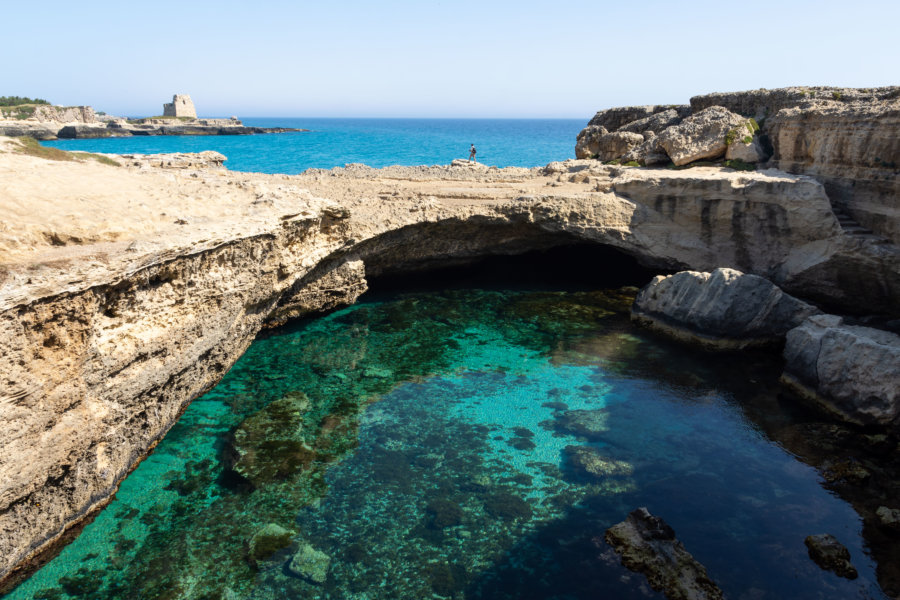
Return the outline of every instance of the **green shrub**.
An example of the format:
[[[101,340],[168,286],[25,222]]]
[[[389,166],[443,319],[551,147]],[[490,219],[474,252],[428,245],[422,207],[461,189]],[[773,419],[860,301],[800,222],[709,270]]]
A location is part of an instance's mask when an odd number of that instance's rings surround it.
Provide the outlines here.
[[[622,165],[625,166],[634,167],[638,167],[641,165],[636,161],[632,160],[627,162],[626,162]]]
[[[49,102],[43,99],[37,98],[33,99],[25,97],[13,96],[0,96],[0,106],[16,106],[28,104],[38,104],[49,105]]]
[[[836,100],[841,100],[842,97],[842,93],[838,91],[833,91],[832,93],[832,97]]]

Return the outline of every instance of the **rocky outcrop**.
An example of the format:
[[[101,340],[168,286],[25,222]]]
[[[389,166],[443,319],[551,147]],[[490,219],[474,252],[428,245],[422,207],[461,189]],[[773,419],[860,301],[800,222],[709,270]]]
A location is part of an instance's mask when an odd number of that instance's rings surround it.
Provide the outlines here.
[[[20,137],[25,136],[32,137],[39,140],[50,140],[57,139],[57,134],[60,129],[59,124],[47,123],[42,123],[34,121],[0,121],[0,136],[11,137]]]
[[[3,151],[12,142],[0,141],[0,180],[7,181],[0,216],[0,438],[0,579],[62,538],[63,534],[105,503],[128,472],[170,428],[187,403],[216,384],[268,321],[298,316],[353,300],[373,276],[463,263],[491,254],[511,254],[580,241],[608,246],[654,268],[712,270],[723,265],[768,277],[789,292],[792,285],[850,307],[900,306],[898,269],[888,255],[865,255],[841,243],[843,237],[819,182],[775,171],[740,173],[728,169],[648,170],[607,166],[592,160],[554,163],[545,168],[437,167],[348,168],[310,171],[296,177],[228,172],[218,167],[221,155],[205,158],[129,157],[120,168],[91,163],[55,162]],[[234,470],[250,482],[280,475],[253,465],[254,431],[277,428],[282,416],[295,425],[289,406],[241,425],[243,452],[235,446]],[[284,433],[280,464],[286,469],[305,468],[308,459],[301,439]],[[879,284],[869,296],[846,284],[855,273]]]
[[[761,130],[744,132],[738,127],[724,155],[726,160],[740,161],[738,166],[770,159],[767,165],[789,172],[813,176],[823,183],[836,208],[848,214],[853,220],[896,244],[900,243],[900,208],[897,204],[900,186],[900,87],[867,88],[863,89],[824,87],[791,87],[780,89],[708,94],[691,98],[689,110],[675,109],[680,119],[719,107],[745,118],[754,118]],[[619,130],[658,134],[662,143],[668,136],[665,131],[679,125],[674,119],[661,130],[656,126],[644,129],[651,119],[664,122],[665,106],[611,108],[596,114],[579,140],[590,136],[587,130],[603,126],[606,133]],[[684,155],[677,160],[653,144],[647,143],[617,158],[624,162],[635,161],[642,165],[661,164],[671,158],[677,164],[689,164],[693,160],[721,156],[717,153],[697,152],[694,156]],[[587,152],[583,149],[575,151],[578,158],[597,157],[598,151]]]
[[[602,127],[609,131],[616,131],[628,124],[650,118],[658,113],[674,110],[679,116],[683,117],[690,114],[690,107],[685,105],[650,105],[646,106],[616,107],[600,111],[589,121],[588,126]]]
[[[277,127],[269,128],[244,126],[238,119],[204,119],[181,117],[144,119],[133,121],[117,118],[98,119],[90,107],[57,107],[40,105],[34,108],[34,113],[26,118],[0,120],[0,136],[16,137],[29,136],[41,140],[116,137],[168,135],[241,135],[308,131],[303,129]]]
[[[648,132],[658,134],[671,126],[677,125],[684,117],[684,113],[672,108],[653,114],[647,117],[629,122],[619,128],[618,131],[638,133],[644,135]]]
[[[788,332],[784,349],[785,367],[782,381],[796,392],[831,413],[846,421],[862,425],[899,426],[900,419],[900,336],[883,330],[845,324],[842,318],[832,315],[811,316],[800,326]]]
[[[859,576],[857,571],[850,561],[850,553],[835,537],[829,534],[809,535],[805,540],[810,558],[823,569],[831,571],[840,576],[849,579],[855,579]]]
[[[697,561],[676,538],[674,530],[661,518],[653,515],[645,508],[641,507],[631,512],[624,521],[608,529],[605,538],[620,556],[624,566],[633,571],[644,574],[653,589],[662,593],[670,600],[720,600],[725,596],[708,574],[704,566]]]
[[[640,134],[625,132],[613,132],[611,133],[604,133],[590,137],[586,137],[587,146],[582,146],[582,154],[585,155],[585,148],[590,155],[585,158],[596,158],[603,161],[609,161],[620,157],[644,142],[644,138]]]
[[[91,124],[99,122],[92,107],[88,106],[77,106],[67,107],[44,105],[37,105],[35,108],[33,118],[40,122],[67,123],[71,123],[75,122],[85,124]]]
[[[680,124],[669,127],[659,135],[659,146],[663,148],[676,166],[684,165],[699,160],[723,157],[732,140],[738,141],[745,135],[753,136],[754,130],[748,120],[721,107],[711,107],[683,120]]]
[[[631,313],[631,320],[676,339],[712,349],[729,350],[776,345],[782,342],[787,331],[799,325],[809,316],[819,313],[818,309],[785,293],[766,279],[755,275],[743,274],[733,269],[721,268],[709,273],[687,271],[666,277],[658,276],[637,295]]]

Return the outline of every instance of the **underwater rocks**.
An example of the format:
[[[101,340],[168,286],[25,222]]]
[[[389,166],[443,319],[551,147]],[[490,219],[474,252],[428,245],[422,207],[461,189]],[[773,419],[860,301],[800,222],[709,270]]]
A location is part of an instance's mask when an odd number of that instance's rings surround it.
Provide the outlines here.
[[[785,293],[765,278],[740,272],[733,269],[721,268],[708,273],[685,271],[667,277],[658,276],[638,293],[632,308],[632,320],[675,339],[696,344],[709,349],[730,350],[775,345],[782,341],[787,331],[797,326],[809,316],[820,313],[818,309]]]
[[[540,424],[550,430],[565,434],[571,434],[590,441],[600,441],[605,433],[609,430],[608,422],[609,414],[604,408],[595,410],[565,410],[558,414],[551,420]]]
[[[603,455],[600,451],[595,448],[587,446],[575,446],[569,445],[564,450],[566,465],[580,475],[586,475],[601,478],[612,476],[628,476],[634,472],[634,467],[629,463],[612,459]]]
[[[829,534],[809,535],[805,541],[811,559],[824,570],[832,571],[839,576],[849,579],[855,579],[859,576],[857,571],[850,561],[850,552],[835,537]]]
[[[331,557],[322,551],[318,550],[308,543],[301,542],[300,547],[287,565],[287,569],[293,574],[312,583],[319,584],[324,583],[327,578]]]
[[[512,493],[504,491],[489,493],[484,500],[484,508],[487,514],[495,518],[504,520],[529,519],[532,514],[532,510],[527,501]]]
[[[279,550],[288,547],[292,542],[296,532],[288,530],[274,523],[270,523],[254,533],[248,543],[248,562],[250,562],[251,566],[255,566],[259,561],[267,559]]]
[[[448,527],[452,527],[461,524],[464,514],[462,509],[458,503],[444,499],[435,499],[430,501],[426,507],[426,521],[428,529],[442,529]]]
[[[653,589],[663,593],[670,600],[723,600],[723,593],[709,577],[704,566],[695,560],[676,537],[673,529],[661,518],[653,515],[645,508],[641,507],[631,512],[624,521],[609,528],[604,538],[621,557],[622,564],[630,570],[644,574]]]
[[[255,486],[286,478],[310,465],[316,456],[316,452],[307,445],[303,437],[303,415],[309,404],[308,398],[301,392],[295,392],[275,401],[243,421],[234,432],[228,448],[231,468]]]
[[[832,315],[819,315],[811,317],[787,333],[784,351],[785,370],[780,380],[799,395],[843,420],[862,425],[899,426],[900,419],[900,336],[883,330],[845,324],[842,318]]]

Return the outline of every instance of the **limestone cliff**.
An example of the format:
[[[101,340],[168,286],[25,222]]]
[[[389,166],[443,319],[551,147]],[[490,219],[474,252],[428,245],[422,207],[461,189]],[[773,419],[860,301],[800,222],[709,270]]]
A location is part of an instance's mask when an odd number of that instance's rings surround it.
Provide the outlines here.
[[[656,268],[710,270],[722,266],[767,276],[793,294],[856,310],[895,311],[900,304],[900,255],[895,247],[862,245],[842,232],[822,185],[811,178],[772,171],[741,173],[715,167],[682,171],[612,167],[585,160],[550,164],[546,168],[430,167],[374,169],[359,166],[287,176],[234,173],[221,169],[218,156],[190,158],[129,157],[120,168],[96,163],[52,162],[16,153],[15,141],[0,140],[0,178],[5,184],[0,215],[0,480],[0,580],[6,578],[110,498],[124,476],[169,429],[188,402],[215,384],[266,324],[354,301],[372,275],[461,262],[489,254],[506,254],[582,241],[610,246]]]
[[[744,163],[766,162],[763,167],[774,167],[788,172],[811,175],[824,184],[835,209],[864,227],[896,244],[900,242],[900,131],[900,86],[862,89],[825,87],[791,87],[780,89],[708,94],[691,98],[689,108],[656,106],[609,109],[598,113],[578,136],[575,155],[586,158],[595,156],[603,160],[633,161],[648,165],[665,163],[671,160],[679,166],[702,159],[739,159]],[[748,130],[740,126],[721,129],[711,138],[707,130],[696,126],[697,132],[677,132],[686,123],[713,109],[726,111],[738,118],[753,119]],[[624,147],[617,136],[630,136],[640,132],[644,138]],[[671,113],[664,121],[665,127],[651,126],[650,116],[658,121],[667,109]],[[678,145],[670,141],[676,134],[684,140]]]

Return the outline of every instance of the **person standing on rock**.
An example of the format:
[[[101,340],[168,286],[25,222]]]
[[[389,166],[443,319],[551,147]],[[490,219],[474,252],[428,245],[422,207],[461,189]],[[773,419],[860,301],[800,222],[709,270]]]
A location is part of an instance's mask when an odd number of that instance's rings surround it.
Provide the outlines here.
[[[473,143],[470,146],[469,162],[478,162],[475,160],[476,154],[476,149]]]

